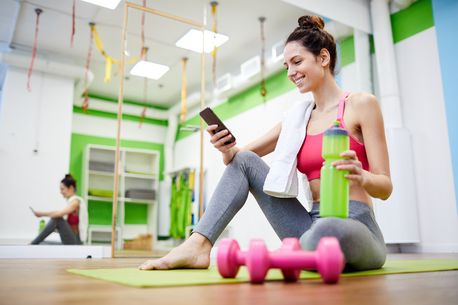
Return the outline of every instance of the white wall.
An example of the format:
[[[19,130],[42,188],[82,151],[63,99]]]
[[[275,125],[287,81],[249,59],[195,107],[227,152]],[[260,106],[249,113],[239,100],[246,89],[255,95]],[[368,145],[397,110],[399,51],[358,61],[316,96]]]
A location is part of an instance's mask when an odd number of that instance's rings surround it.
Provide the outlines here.
[[[38,210],[60,209],[66,204],[59,192],[59,185],[60,181],[68,171],[72,114],[73,92],[74,87],[72,79],[36,72],[32,76],[32,91],[28,92],[26,88],[27,78],[27,70],[10,67],[7,72],[0,111],[0,239],[24,239],[31,240],[38,232],[38,219],[33,216],[28,207],[31,206]]]
[[[73,121],[72,132],[75,133],[116,139],[117,127],[117,120],[89,115],[84,114],[74,113],[73,116]],[[158,143],[164,143],[165,136],[167,127],[143,123],[141,127],[139,126],[139,122],[123,120],[121,126],[121,139]]]
[[[346,90],[351,92],[352,91],[357,91],[360,86],[358,83],[358,78],[354,76],[356,75],[357,71],[356,63],[354,62],[350,64],[349,64],[342,68],[341,69],[340,75],[341,79],[341,83],[340,86]]]
[[[412,250],[426,252],[458,252],[458,223],[455,194],[448,133],[446,122],[445,110],[435,28],[431,28],[396,44],[395,49],[397,58],[403,116],[405,126],[412,132],[413,156],[415,167],[421,244],[417,247],[409,248]]]

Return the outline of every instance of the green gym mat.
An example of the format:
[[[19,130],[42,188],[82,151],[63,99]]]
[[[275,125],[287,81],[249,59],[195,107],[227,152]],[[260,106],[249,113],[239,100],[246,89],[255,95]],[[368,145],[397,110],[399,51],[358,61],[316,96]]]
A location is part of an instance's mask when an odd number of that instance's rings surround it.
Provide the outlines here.
[[[141,271],[135,268],[88,269],[67,269],[68,272],[93,278],[125,285],[137,287],[164,287],[177,286],[200,285],[222,284],[239,283],[249,282],[248,272],[245,267],[241,267],[236,279],[224,279],[219,274],[215,266],[211,268],[203,270],[189,269],[184,269],[160,271],[156,270],[152,271]],[[427,272],[453,270],[458,270],[458,260],[429,259],[431,260],[388,260],[385,264],[383,268],[375,270],[346,273],[342,274],[343,277],[350,277],[380,275],[404,273]],[[272,269],[268,271],[267,280],[283,280],[281,273],[278,269]],[[319,274],[314,272],[304,271],[301,274],[301,279],[316,279],[321,278]]]

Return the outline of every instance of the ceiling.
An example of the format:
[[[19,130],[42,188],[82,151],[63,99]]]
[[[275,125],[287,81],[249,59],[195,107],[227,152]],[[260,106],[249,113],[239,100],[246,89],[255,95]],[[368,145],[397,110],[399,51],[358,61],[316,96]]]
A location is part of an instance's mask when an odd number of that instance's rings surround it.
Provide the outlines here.
[[[72,0],[19,0],[20,7],[15,27],[9,26],[13,36],[10,45],[14,52],[22,51],[31,54],[34,36],[36,15],[34,11],[37,7],[43,9],[40,19],[37,57],[73,64],[84,67],[89,46],[90,37],[89,22],[95,23],[107,53],[114,58],[120,58],[121,46],[121,33],[123,17],[123,1],[114,11],[76,0],[76,30],[73,49],[70,45],[70,39],[72,27]],[[269,56],[271,46],[285,38],[296,25],[298,18],[308,12],[279,0],[258,0],[254,1],[234,0],[219,0],[217,14],[218,32],[228,35],[230,40],[217,51],[217,77],[227,73],[240,74],[240,66],[244,61],[261,53],[260,24],[258,17],[265,16],[266,55]],[[149,80],[147,102],[168,107],[177,103],[180,99],[181,77],[181,58],[188,57],[187,76],[189,93],[200,91],[200,54],[176,47],[175,43],[191,26],[156,15],[146,14],[145,25],[145,45],[149,48],[148,60],[170,66],[171,70],[159,80]],[[148,7],[197,21],[203,23],[205,7],[207,13],[207,28],[211,29],[212,21],[209,0],[147,0]],[[114,98],[118,96],[119,79],[115,74],[109,83],[104,83],[104,59],[94,46],[92,53],[92,62],[90,67],[95,77],[90,86],[90,93]],[[141,12],[130,8],[128,16],[127,50],[131,56],[139,54],[141,43]],[[144,102],[144,79],[127,74],[133,65],[126,66],[125,99]],[[208,87],[211,79],[211,55],[206,57],[206,78]],[[2,8],[4,1],[0,2],[0,10],[4,12],[6,8]],[[142,0],[130,0],[134,3],[142,4]],[[112,70],[116,74],[116,65]]]

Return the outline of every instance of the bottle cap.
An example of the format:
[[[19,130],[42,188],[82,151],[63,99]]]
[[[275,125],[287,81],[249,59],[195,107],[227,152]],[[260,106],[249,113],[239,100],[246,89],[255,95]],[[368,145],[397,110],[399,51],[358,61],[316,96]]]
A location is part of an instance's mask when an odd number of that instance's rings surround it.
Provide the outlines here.
[[[347,136],[348,134],[347,130],[343,128],[340,127],[340,121],[338,120],[336,120],[331,127],[326,130],[324,134],[326,136],[339,135],[343,135]]]

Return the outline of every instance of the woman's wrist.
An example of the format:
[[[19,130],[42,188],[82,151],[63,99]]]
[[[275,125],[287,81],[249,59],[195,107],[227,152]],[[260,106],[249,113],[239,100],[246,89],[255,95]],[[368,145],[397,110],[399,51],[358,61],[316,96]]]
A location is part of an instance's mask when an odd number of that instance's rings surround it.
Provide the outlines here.
[[[392,185],[390,179],[385,175],[375,174],[365,170],[363,170],[362,175],[363,176],[361,185],[371,197],[377,198],[385,200],[391,195],[392,189]]]
[[[235,146],[233,147],[225,153],[223,153],[223,161],[225,165],[227,165],[231,162],[234,157],[240,150],[240,149]]]
[[[47,216],[46,213],[47,212],[36,211],[34,212],[36,217],[43,217]]]

